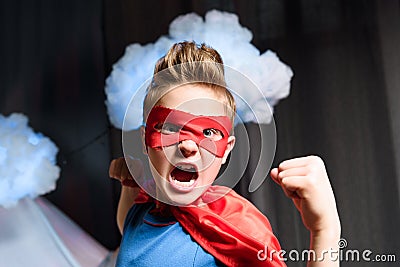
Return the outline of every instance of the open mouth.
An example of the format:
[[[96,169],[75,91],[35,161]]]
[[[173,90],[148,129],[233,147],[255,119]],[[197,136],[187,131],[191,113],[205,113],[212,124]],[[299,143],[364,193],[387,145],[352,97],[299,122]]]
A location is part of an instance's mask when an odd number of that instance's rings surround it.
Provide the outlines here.
[[[172,170],[170,175],[171,179],[171,185],[176,189],[180,191],[188,191],[192,190],[195,186],[197,181],[198,176],[198,172],[196,166],[191,164],[177,164],[173,170]]]

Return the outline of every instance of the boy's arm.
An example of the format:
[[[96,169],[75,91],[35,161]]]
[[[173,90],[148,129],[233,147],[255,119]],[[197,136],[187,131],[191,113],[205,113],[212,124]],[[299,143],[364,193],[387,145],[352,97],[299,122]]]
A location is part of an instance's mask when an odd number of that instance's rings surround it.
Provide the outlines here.
[[[120,181],[122,187],[119,201],[118,205],[117,214],[116,221],[117,219],[117,224],[121,234],[123,233],[123,228],[125,219],[127,214],[129,210],[132,206],[139,192],[139,188],[137,187],[135,182],[128,168],[124,158],[118,158],[113,160],[110,164],[109,171],[109,176]],[[136,169],[140,169],[141,165],[142,164],[136,163],[140,167]],[[137,171],[139,172],[143,170],[142,169]]]
[[[128,212],[134,203],[134,201],[139,192],[139,188],[135,188],[126,186],[122,186],[117,212],[117,223],[119,230],[122,235],[123,231],[123,228],[125,219]]]
[[[280,185],[287,196],[292,199],[296,207],[301,214],[304,225],[310,232],[310,250],[315,252],[316,258],[309,261],[307,266],[311,267],[320,266],[339,266],[339,249],[338,244],[340,237],[341,228],[334,195],[325,167],[324,163],[321,158],[313,155],[308,157],[296,158],[282,162],[279,167],[271,170],[271,178]]]

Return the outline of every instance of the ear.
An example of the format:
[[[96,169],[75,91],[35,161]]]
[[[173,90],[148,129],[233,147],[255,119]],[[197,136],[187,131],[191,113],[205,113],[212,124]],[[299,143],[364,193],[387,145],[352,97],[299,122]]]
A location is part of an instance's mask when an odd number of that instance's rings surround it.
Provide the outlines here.
[[[222,158],[222,164],[225,164],[226,162],[226,160],[229,154],[232,150],[234,148],[235,142],[235,136],[229,136],[228,139],[227,147],[226,148],[224,154]]]
[[[144,155],[147,155],[147,147],[145,141],[145,128],[146,127],[142,126],[140,128],[141,137],[142,147],[142,151]]]

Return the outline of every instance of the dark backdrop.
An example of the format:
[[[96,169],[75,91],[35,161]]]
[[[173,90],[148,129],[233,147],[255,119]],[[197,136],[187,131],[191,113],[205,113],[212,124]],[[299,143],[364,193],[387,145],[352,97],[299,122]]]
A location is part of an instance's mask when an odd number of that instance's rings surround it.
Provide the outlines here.
[[[0,12],[2,39],[0,46],[2,63],[0,67],[0,113],[7,115],[13,112],[22,112],[29,116],[31,126],[53,139],[60,149],[58,161],[62,171],[56,190],[46,196],[104,245],[113,250],[118,245],[119,237],[114,219],[119,191],[118,185],[108,179],[107,170],[110,159],[121,155],[120,131],[110,128],[104,104],[104,81],[114,63],[122,56],[127,45],[136,42],[145,44],[168,32],[168,25],[177,15],[193,12],[203,15],[212,8],[238,13],[241,24],[251,29],[254,35],[253,43],[262,51],[273,49],[295,72],[289,98],[280,102],[275,110],[278,143],[275,164],[287,158],[315,154],[324,158],[335,192],[342,223],[342,234],[351,249],[369,249],[376,253],[399,254],[400,196],[400,92],[400,2],[372,0],[341,1],[295,0],[241,1],[154,1],[104,0],[34,1],[1,1]],[[256,193],[247,193],[248,179],[246,175],[235,189],[252,201],[269,217],[275,231],[285,249],[308,248],[308,235],[295,208],[274,183],[267,179]],[[257,147],[257,135],[252,124],[246,126],[254,137],[251,145]],[[344,262],[343,266],[365,266],[365,262]],[[304,263],[288,263],[289,266],[304,266]],[[249,174],[254,164],[249,164]]]

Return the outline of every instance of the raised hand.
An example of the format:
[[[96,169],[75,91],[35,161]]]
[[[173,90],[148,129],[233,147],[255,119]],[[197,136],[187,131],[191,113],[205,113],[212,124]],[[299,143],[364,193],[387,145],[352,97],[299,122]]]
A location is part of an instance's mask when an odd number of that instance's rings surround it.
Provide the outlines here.
[[[141,160],[134,158],[129,157],[125,158],[121,157],[111,161],[109,169],[109,175],[110,177],[120,181],[122,185],[130,187],[137,187],[138,185],[133,177],[138,178],[143,177],[144,173],[144,169]]]
[[[287,196],[291,198],[302,216],[303,222],[307,229],[313,232],[340,227],[340,224],[334,194],[322,159],[316,156],[309,156],[283,161],[278,167],[271,170],[271,178],[280,185]]]
[[[277,168],[271,169],[271,176],[274,181],[280,185],[287,196],[292,199],[296,207],[300,213],[304,224],[311,234],[310,249],[314,251],[317,258],[309,259],[307,267],[332,267],[336,267],[340,265],[338,255],[339,251],[338,244],[341,229],[334,194],[322,159],[316,156],[309,156],[283,161]],[[331,251],[335,254],[327,256],[326,251]]]

